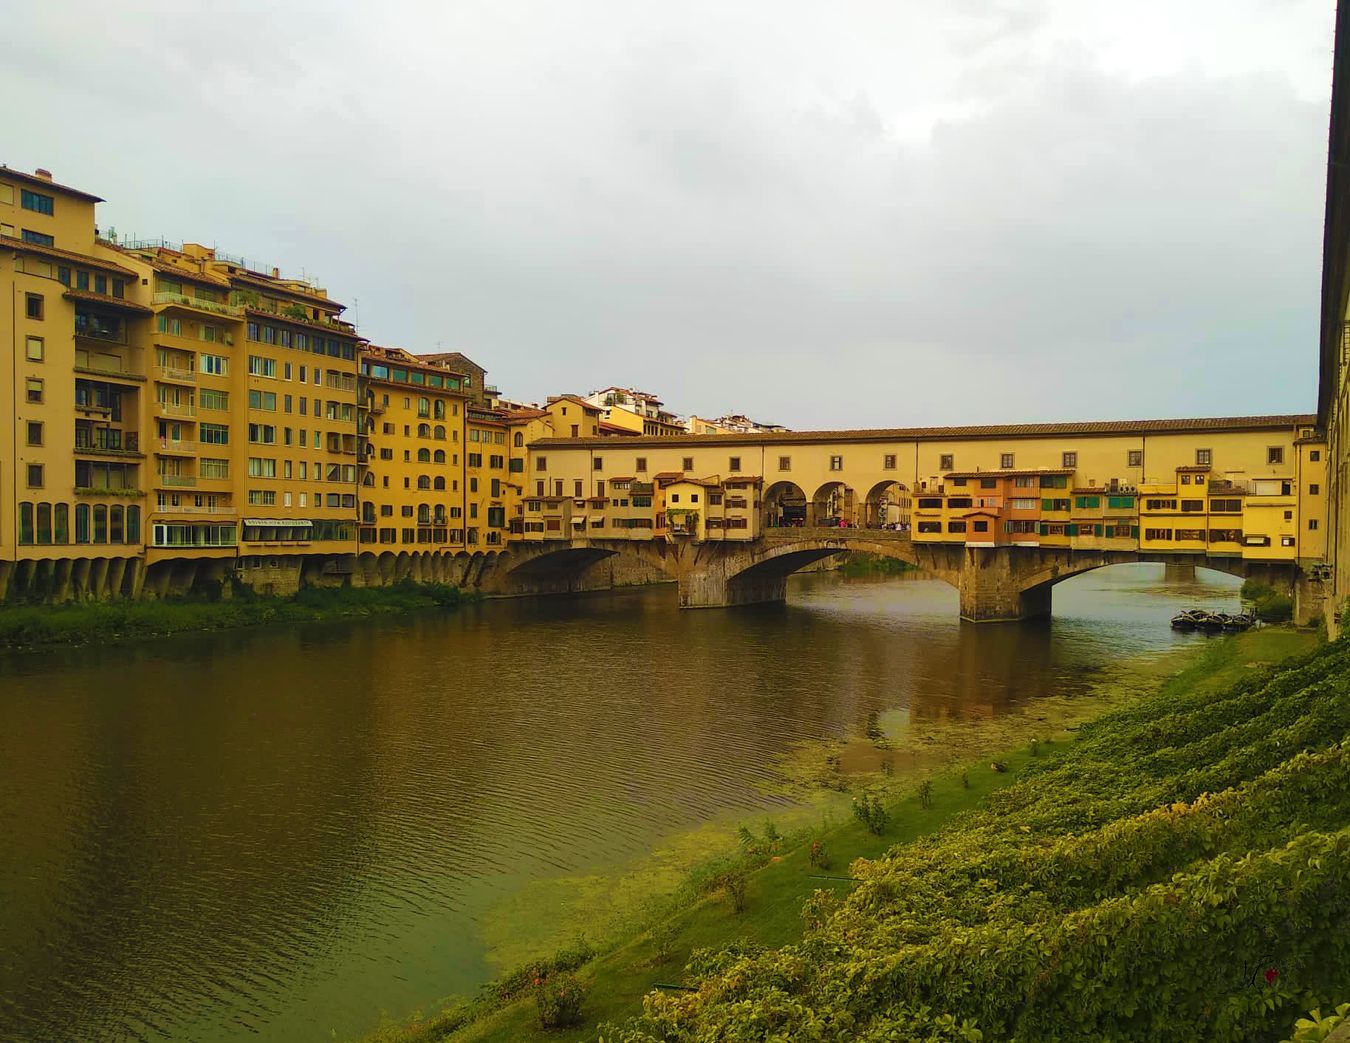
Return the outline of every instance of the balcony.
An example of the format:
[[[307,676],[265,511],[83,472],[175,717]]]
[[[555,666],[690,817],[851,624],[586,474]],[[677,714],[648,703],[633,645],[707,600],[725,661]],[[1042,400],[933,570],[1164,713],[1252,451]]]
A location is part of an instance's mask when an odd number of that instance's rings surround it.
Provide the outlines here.
[[[195,403],[176,403],[156,400],[155,410],[158,415],[192,418],[196,416]]]
[[[75,337],[104,343],[119,344],[126,344],[127,340],[125,323],[110,320],[100,321],[94,317],[77,313],[74,331]]]
[[[175,474],[165,474],[161,473],[156,475],[157,484],[166,487],[195,487],[198,479],[194,476]]]
[[[157,366],[155,370],[156,377],[159,379],[183,383],[195,383],[197,378],[196,370],[165,366]]]
[[[74,444],[74,453],[84,455],[112,456],[121,457],[139,457],[143,455],[138,448],[138,432],[109,428],[99,428],[83,429],[77,428]]]
[[[153,513],[160,515],[203,515],[231,517],[237,516],[239,510],[232,506],[162,506],[156,507]]]
[[[191,440],[160,438],[154,451],[161,455],[194,455],[198,449],[198,442]]]
[[[243,308],[235,304],[206,300],[195,297],[167,292],[155,292],[151,301],[156,305],[181,307],[229,318],[240,318],[243,314]]]

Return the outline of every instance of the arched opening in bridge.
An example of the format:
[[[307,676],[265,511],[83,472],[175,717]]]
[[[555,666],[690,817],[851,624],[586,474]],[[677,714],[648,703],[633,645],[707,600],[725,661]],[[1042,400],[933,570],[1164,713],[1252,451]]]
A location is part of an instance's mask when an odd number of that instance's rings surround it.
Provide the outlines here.
[[[838,526],[842,524],[855,527],[859,524],[858,511],[859,504],[853,489],[842,482],[837,481],[826,483],[819,488],[813,497],[809,508],[807,524],[811,526]]]
[[[907,530],[910,522],[910,492],[904,484],[894,481],[882,481],[872,487],[865,500],[862,524],[868,528],[891,528]]]
[[[765,492],[763,499],[764,518],[763,523],[764,528],[797,527],[805,525],[807,516],[807,501],[805,491],[791,481],[781,481],[773,484]]]

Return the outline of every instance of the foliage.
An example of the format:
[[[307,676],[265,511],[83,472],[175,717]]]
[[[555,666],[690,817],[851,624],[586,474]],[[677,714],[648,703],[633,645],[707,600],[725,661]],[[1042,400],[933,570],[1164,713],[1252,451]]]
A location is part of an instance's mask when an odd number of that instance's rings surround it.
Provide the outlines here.
[[[1253,579],[1246,579],[1241,587],[1240,595],[1243,600],[1250,603],[1258,618],[1265,622],[1286,622],[1292,619],[1294,604],[1292,598],[1279,593],[1267,584]]]
[[[742,870],[733,870],[725,875],[722,880],[722,885],[731,903],[734,912],[739,913],[744,912],[747,902],[748,874]]]
[[[0,648],[100,642],[189,631],[228,629],[259,624],[299,622],[457,606],[469,597],[457,588],[442,584],[421,584],[406,580],[388,587],[304,587],[292,598],[258,596],[244,585],[203,585],[188,597],[157,600],[126,600],[47,605],[8,604],[0,608]],[[227,588],[232,596],[224,597]]]
[[[822,841],[818,840],[812,840],[808,854],[808,863],[812,868],[827,869],[831,868],[831,861],[828,853]]]
[[[1293,1035],[1283,1043],[1321,1043],[1329,1037],[1334,1029],[1344,1024],[1350,1023],[1350,1003],[1342,1003],[1336,1008],[1334,1013],[1323,1017],[1319,1009],[1312,1010],[1307,1018],[1301,1018],[1295,1023]]]
[[[854,799],[852,804],[853,816],[874,834],[879,836],[884,834],[888,823],[889,815],[883,803],[874,796],[864,793]]]
[[[581,1009],[585,993],[577,979],[572,974],[544,974],[535,978],[533,984],[540,1026],[547,1029],[564,1028],[579,1024],[581,1020]]]
[[[680,931],[673,919],[667,919],[655,922],[648,932],[648,938],[651,944],[653,952],[652,961],[657,964],[663,964],[671,958]]]
[[[859,884],[846,896],[818,892],[802,912],[808,928],[801,942],[771,952],[702,952],[687,968],[697,992],[648,995],[644,1015],[615,1036],[627,1043],[780,1040],[1236,1040],[1279,1038],[1298,1012],[1342,998],[1350,985],[1350,644],[1343,640],[1278,669],[1254,669],[1234,685],[1169,689],[1082,728],[1077,742],[1061,757],[1031,760],[1016,781],[943,830],[850,867]],[[1316,1013],[1295,1031],[1320,1032],[1327,1019]],[[866,796],[855,803],[855,815],[866,821]]]

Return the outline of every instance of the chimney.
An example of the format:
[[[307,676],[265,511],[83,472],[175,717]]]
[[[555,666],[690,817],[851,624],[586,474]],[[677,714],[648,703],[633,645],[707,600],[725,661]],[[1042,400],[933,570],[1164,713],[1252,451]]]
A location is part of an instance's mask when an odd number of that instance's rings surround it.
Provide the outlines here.
[[[50,170],[43,168],[37,168],[34,172],[34,176],[46,182],[52,182],[53,176]]]
[[[276,279],[280,279],[280,273],[279,268],[273,267],[271,270],[271,274],[272,278]]]

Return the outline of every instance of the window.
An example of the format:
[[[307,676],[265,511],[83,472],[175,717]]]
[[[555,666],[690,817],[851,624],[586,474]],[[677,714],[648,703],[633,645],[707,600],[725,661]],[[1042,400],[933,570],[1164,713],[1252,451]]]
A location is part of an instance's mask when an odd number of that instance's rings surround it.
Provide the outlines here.
[[[39,464],[29,464],[27,467],[27,486],[31,488],[41,488],[44,484],[44,472],[43,465]]]
[[[645,473],[647,470],[647,459],[644,457],[637,457],[635,461],[635,469],[636,473]]]
[[[1066,451],[1062,453],[1062,467],[1066,469],[1076,469],[1078,464],[1077,453],[1073,451]]]
[[[939,462],[939,470],[949,471],[953,469],[954,465],[954,454],[941,454]]]
[[[276,393],[250,390],[249,395],[249,408],[267,411],[276,411]]]
[[[540,472],[545,472],[547,469],[547,458],[539,455],[536,459],[536,470]]]
[[[599,457],[594,457],[592,463],[592,469],[597,472],[603,470],[603,458]]]
[[[27,445],[34,446],[41,446],[43,443],[43,424],[40,422],[35,422],[29,421],[26,426]]]
[[[200,354],[201,371],[206,374],[218,376],[224,376],[228,375],[229,370],[227,357],[208,354]]]
[[[26,398],[28,403],[41,403],[43,400],[44,381],[39,378],[27,378],[26,383]]]
[[[276,460],[269,458],[248,458],[248,473],[250,477],[276,478]]]
[[[229,403],[229,392],[202,388],[199,393],[198,400],[202,408],[217,411],[227,411]]]
[[[729,473],[734,474],[738,473],[741,469],[741,458],[738,456],[733,456],[729,458]]]
[[[1319,523],[1318,519],[1308,519],[1308,529],[1311,531],[1315,531],[1319,528]]]
[[[45,343],[43,338],[39,337],[30,336],[26,338],[26,356],[29,361],[40,362],[44,360],[45,354]]]
[[[21,189],[21,205],[23,209],[50,216],[54,214],[54,197],[26,189]]]
[[[1129,450],[1127,453],[1127,467],[1133,468],[1142,467],[1143,455],[1142,450]]]
[[[28,229],[23,229],[22,234],[23,241],[36,245],[50,247],[54,247],[54,237],[50,235],[33,231]]]
[[[251,443],[268,444],[276,444],[276,427],[272,425],[251,423],[248,426],[248,438]]]
[[[1309,450],[1309,460],[1312,462],[1316,462],[1320,461],[1320,450]]]
[[[780,456],[778,459],[778,471],[791,471],[791,456]]]
[[[1180,502],[1180,508],[1182,512],[1189,513],[1204,512],[1204,501],[1197,499],[1182,499]]]
[[[199,439],[203,444],[220,445],[229,445],[229,431],[228,426],[208,423],[201,423],[199,429]]]
[[[1003,453],[1000,457],[1000,469],[1012,469],[1015,465],[1015,457],[1013,453]]]
[[[1204,448],[1206,449],[1197,449],[1195,455],[1195,461],[1197,466],[1212,466],[1212,449]]]
[[[694,466],[694,461],[692,457],[682,457],[682,470],[687,471],[692,471]]]
[[[27,319],[40,321],[44,319],[44,298],[42,294],[27,293],[25,296],[25,311]]]
[[[890,470],[896,469],[897,463],[896,465],[897,458],[895,454],[885,454],[883,457],[883,469]]]
[[[1172,541],[1173,530],[1161,528],[1145,528],[1145,539],[1157,541]]]
[[[248,360],[248,375],[276,378],[276,361],[272,359],[263,357],[249,355]]]
[[[1282,464],[1284,459],[1283,454],[1283,447],[1275,446],[1267,448],[1267,461],[1269,465]]]
[[[199,462],[199,472],[202,478],[211,479],[225,479],[229,477],[229,461],[225,459],[211,458],[201,458]]]

